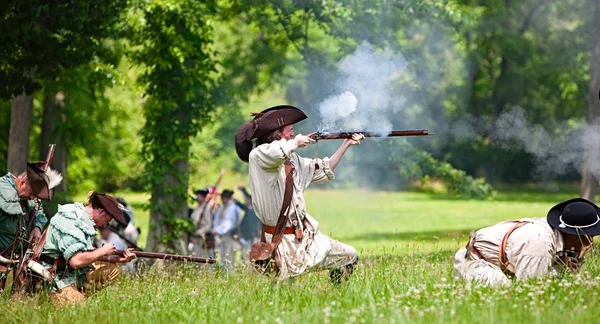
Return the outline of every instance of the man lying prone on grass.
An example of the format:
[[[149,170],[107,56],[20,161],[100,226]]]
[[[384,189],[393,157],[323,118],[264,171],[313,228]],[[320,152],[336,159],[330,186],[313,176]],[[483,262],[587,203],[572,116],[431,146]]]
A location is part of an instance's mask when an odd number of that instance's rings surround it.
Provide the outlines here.
[[[582,198],[576,198],[561,203],[551,208],[546,218],[532,218],[501,222],[495,225],[471,233],[470,239],[466,247],[459,249],[455,255],[454,264],[455,278],[491,285],[510,285],[509,276],[522,280],[558,274],[566,270],[577,272],[582,264],[585,253],[590,250],[594,236],[600,234],[600,209],[593,203]]]

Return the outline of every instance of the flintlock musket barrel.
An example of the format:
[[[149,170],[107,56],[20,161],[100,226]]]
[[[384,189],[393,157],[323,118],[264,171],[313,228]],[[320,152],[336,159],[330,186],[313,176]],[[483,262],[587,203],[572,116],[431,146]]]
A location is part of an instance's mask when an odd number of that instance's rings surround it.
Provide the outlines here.
[[[398,130],[386,132],[357,131],[349,132],[316,132],[309,135],[312,139],[316,140],[320,140],[339,139],[351,138],[353,134],[362,134],[366,137],[393,137],[416,136],[423,136],[430,135],[428,129],[413,129],[409,130]]]

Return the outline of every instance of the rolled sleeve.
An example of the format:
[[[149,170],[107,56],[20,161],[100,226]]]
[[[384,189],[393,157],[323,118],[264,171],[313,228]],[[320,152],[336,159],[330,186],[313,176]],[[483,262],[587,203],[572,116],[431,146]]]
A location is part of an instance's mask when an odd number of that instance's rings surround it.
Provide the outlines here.
[[[318,170],[315,170],[314,176],[313,179],[314,182],[319,182],[333,180],[335,179],[335,175],[330,165],[330,161],[329,157],[326,157],[322,159],[316,159],[315,163],[319,166]]]
[[[61,252],[64,258],[68,261],[74,255],[79,252],[84,252],[88,251],[86,244],[78,242],[65,246],[64,245],[64,249],[62,248],[61,247]]]
[[[298,166],[299,170],[305,179],[305,188],[312,182],[316,183],[320,183],[330,181],[335,179],[334,173],[330,165],[330,160],[328,157],[311,159],[312,158],[298,158]]]

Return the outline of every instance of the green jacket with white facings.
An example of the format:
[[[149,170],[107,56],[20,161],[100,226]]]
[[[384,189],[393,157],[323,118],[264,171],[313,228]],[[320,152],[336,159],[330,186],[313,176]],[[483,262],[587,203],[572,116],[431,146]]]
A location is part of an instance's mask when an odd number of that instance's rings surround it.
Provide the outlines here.
[[[26,216],[21,206],[17,191],[16,186],[11,174],[7,172],[6,176],[0,177],[0,253],[7,256],[11,249],[9,249],[12,244],[15,240],[15,237],[21,226],[23,240],[27,240],[29,235],[27,227]],[[45,226],[47,219],[40,204],[34,219],[33,227],[37,227],[41,230]],[[36,200],[27,200],[27,209],[28,213],[32,213],[35,209],[36,205]],[[14,251],[19,251],[21,244],[17,244]]]

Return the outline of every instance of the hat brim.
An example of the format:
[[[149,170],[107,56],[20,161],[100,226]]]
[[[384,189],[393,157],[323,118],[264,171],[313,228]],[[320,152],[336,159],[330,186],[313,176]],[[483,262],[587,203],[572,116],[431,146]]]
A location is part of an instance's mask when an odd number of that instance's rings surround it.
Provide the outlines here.
[[[94,193],[91,199],[95,200],[95,202],[99,207],[103,209],[114,219],[120,224],[126,226],[128,225],[122,210],[119,208],[119,204],[117,200],[113,197],[107,194],[101,193]]]
[[[28,182],[32,192],[32,195],[40,199],[45,200],[51,200],[53,195],[53,190],[49,189],[48,178],[44,171],[41,167],[40,163],[27,163],[26,171]]]
[[[583,202],[589,204],[594,207],[597,215],[600,215],[600,208],[593,203],[583,198],[575,198],[560,203],[550,209],[547,216],[547,221],[551,227],[558,230],[562,233],[573,235],[582,236],[582,235],[589,236],[595,236],[600,235],[600,222],[593,226],[582,228],[560,227],[560,217],[562,214],[563,210],[568,204],[576,202]]]
[[[307,118],[307,116],[301,109],[287,105],[282,105],[269,108],[261,112],[261,114],[254,118],[258,123],[257,127],[252,136],[254,138],[260,138],[283,127],[295,124]]]

